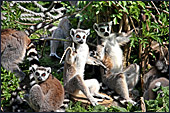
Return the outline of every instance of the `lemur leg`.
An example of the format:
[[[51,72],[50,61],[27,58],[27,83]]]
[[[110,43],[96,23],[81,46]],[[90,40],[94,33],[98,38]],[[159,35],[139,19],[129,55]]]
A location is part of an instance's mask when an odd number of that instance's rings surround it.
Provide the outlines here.
[[[89,80],[85,80],[85,83],[88,88],[89,88],[90,92],[93,96],[99,97],[105,99],[111,99],[109,97],[101,94],[99,94],[100,86],[99,82],[95,79],[87,79]]]
[[[137,83],[139,79],[140,71],[139,73],[140,69],[139,66],[136,64],[132,64],[124,70],[124,74],[125,74],[128,86],[129,91],[133,90],[133,89]]]
[[[41,107],[41,103],[45,103],[43,102],[44,100],[44,95],[42,91],[40,86],[36,84],[30,89],[29,99],[29,103],[32,108],[37,112],[38,112]]]
[[[126,82],[126,78],[124,74],[121,73],[113,76],[116,76],[115,80],[116,78],[115,82],[116,86],[115,88],[116,92],[124,98],[128,100],[129,98],[129,94],[128,87]]]
[[[94,98],[90,92],[89,88],[85,85],[87,85],[84,80],[80,75],[78,75],[75,77],[77,81],[77,85],[78,87],[84,94],[89,100],[92,104],[94,106],[98,105],[97,101],[98,100]]]
[[[51,51],[50,56],[55,56],[55,57],[60,59],[60,58],[56,53],[56,51],[59,45],[59,41],[52,41],[54,40],[50,41],[51,44],[50,45]]]
[[[129,102],[133,104],[134,106],[136,103],[136,102],[132,100],[129,96],[129,92],[128,87],[126,80],[126,76],[122,73],[117,74],[113,75],[112,75],[108,78],[107,83],[104,83],[108,85],[107,86],[111,89],[116,90],[114,91],[120,95],[120,96],[124,98],[126,102]]]
[[[106,81],[103,82],[111,89],[115,90],[116,94],[117,93],[122,97],[127,100],[129,99],[129,94],[128,87],[126,82],[126,78],[124,74],[122,73],[118,73],[120,74],[114,74],[109,76]]]

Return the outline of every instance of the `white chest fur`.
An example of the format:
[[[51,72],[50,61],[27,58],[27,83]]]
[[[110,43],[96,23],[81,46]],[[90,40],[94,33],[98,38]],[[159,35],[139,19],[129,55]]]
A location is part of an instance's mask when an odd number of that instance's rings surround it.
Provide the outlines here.
[[[84,68],[87,61],[88,57],[89,48],[88,48],[87,44],[81,44],[79,45],[78,45],[76,49],[77,55],[75,59],[75,64],[77,72],[75,72],[82,75],[84,72]]]
[[[105,41],[105,56],[106,54],[110,56],[108,57],[110,57],[112,61],[111,61],[113,64],[112,71],[117,73],[118,72],[120,71],[122,67],[123,55],[122,51],[119,45],[115,39],[115,37],[110,37],[111,40],[105,39],[106,43]]]

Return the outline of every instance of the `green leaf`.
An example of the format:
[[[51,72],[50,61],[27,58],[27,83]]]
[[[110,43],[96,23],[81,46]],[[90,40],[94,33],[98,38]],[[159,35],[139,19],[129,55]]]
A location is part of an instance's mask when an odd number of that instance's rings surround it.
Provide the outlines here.
[[[144,9],[145,9],[145,3],[144,3],[141,1],[137,1],[138,4]]]

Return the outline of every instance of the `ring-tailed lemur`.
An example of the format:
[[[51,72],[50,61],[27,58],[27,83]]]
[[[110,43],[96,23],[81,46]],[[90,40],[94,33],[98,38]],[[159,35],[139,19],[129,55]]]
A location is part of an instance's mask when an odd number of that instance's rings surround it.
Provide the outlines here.
[[[163,93],[161,92],[163,91],[159,90],[155,92],[152,90],[161,86],[166,87],[164,86],[169,86],[169,80],[163,77],[159,77],[161,78],[154,79],[154,80],[150,82],[149,86],[148,86],[143,95],[144,99],[147,100],[151,100],[149,99],[153,100],[156,99],[156,98],[158,94],[159,93]]]
[[[99,94],[98,92],[100,88],[100,86],[97,80],[96,79],[92,79],[84,80],[84,71],[85,65],[86,63],[92,65],[103,65],[100,61],[92,57],[90,57],[89,52],[89,48],[87,44],[86,43],[86,39],[87,37],[90,33],[90,29],[86,30],[80,29],[73,29],[73,27],[70,31],[70,34],[73,40],[74,44],[74,45],[71,50],[68,51],[66,55],[64,67],[64,71],[63,75],[64,85],[65,91],[71,94],[75,95],[81,92],[85,93],[84,94],[89,100],[92,104],[94,106],[98,104],[97,101],[99,101],[99,98],[98,100],[93,97],[93,96],[97,96],[102,98],[106,98],[108,99],[110,98]],[[101,98],[100,101],[102,100]]]
[[[15,74],[20,80],[21,82],[25,77],[25,72],[24,74],[18,66],[19,63],[22,63],[23,60],[26,55],[26,51],[27,51],[27,55],[30,61],[31,65],[34,64],[39,64],[39,60],[38,57],[37,52],[33,43],[31,43],[31,39],[22,31],[18,31],[13,29],[5,29],[1,31],[1,63],[3,67],[7,70],[10,70],[11,72],[15,72]]]
[[[68,18],[63,18],[60,22],[57,28],[57,29],[54,30],[52,35],[52,39],[53,38],[65,39],[70,40],[70,38],[69,31],[71,26],[70,25],[70,20],[69,22]],[[57,41],[53,40],[49,41],[51,42],[50,46],[51,50],[50,56],[55,56],[55,57],[60,59],[60,58],[56,53],[56,51],[58,47],[60,44],[60,42],[61,42],[61,45],[64,45],[64,50],[68,47],[70,43],[68,42]]]
[[[33,64],[31,68],[30,66],[30,71],[32,72],[31,76],[34,77],[35,81],[34,83],[32,82],[31,84],[32,86],[28,94],[25,95],[25,98],[30,106],[32,108],[37,112],[49,112],[54,111],[54,112],[63,104],[64,98],[64,89],[60,82],[60,81],[50,74],[51,72],[51,68],[49,67],[45,67],[34,65]]]
[[[166,46],[162,47],[162,51],[161,52],[161,48],[160,46],[156,44],[155,46],[156,47],[152,49],[154,50],[157,49],[156,55],[155,55],[156,57],[157,58],[152,61],[152,59],[150,59],[153,66],[145,75],[144,73],[143,79],[143,83],[144,93],[143,95],[144,99],[148,100],[151,99],[156,99],[157,94],[161,92],[160,90],[159,90],[155,92],[151,91],[156,87],[165,86],[169,86],[169,52],[167,47]],[[161,53],[163,52],[164,54]],[[166,61],[167,59],[167,63]]]
[[[136,64],[129,65],[131,66],[123,71],[122,61],[123,63],[123,56],[122,51],[116,39],[116,33],[111,33],[112,20],[111,22],[110,22],[105,22],[98,24],[96,22],[93,26],[94,29],[97,33],[99,37],[99,43],[97,46],[96,55],[94,56],[98,59],[100,59],[107,68],[107,72],[102,69],[101,70],[102,82],[111,89],[115,91],[117,93],[122,97],[128,101],[133,102],[130,98],[129,95],[129,89],[133,89],[133,87],[137,84],[139,77],[139,66]],[[118,37],[121,38],[125,38],[123,37]]]
[[[18,93],[26,86],[28,89],[29,81],[29,77],[24,75],[26,74],[22,72],[18,65],[20,62],[21,64],[23,60],[26,55],[30,63],[30,66],[37,65],[38,67],[39,63],[39,60],[36,48],[29,38],[24,32],[15,30],[13,29],[5,29],[1,31],[1,63],[4,68],[13,72],[15,72],[15,74],[20,80],[20,87],[19,87],[14,91],[11,93],[10,104],[12,106],[13,112],[20,111],[21,111],[22,108],[19,107],[22,106],[23,102]]]

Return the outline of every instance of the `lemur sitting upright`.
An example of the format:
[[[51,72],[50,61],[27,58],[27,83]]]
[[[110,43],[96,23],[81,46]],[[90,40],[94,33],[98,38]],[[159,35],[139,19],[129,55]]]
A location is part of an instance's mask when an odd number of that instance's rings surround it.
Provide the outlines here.
[[[63,77],[64,83],[64,87],[67,93],[68,92],[70,94],[77,95],[75,94],[81,93],[83,92],[84,94],[89,100],[92,104],[94,106],[99,104],[96,102],[103,99],[96,99],[92,96],[97,96],[103,98],[109,99],[109,97],[99,94],[98,92],[100,88],[99,82],[95,79],[92,79],[84,80],[84,71],[85,65],[86,63],[92,65],[100,65],[104,66],[100,61],[92,57],[90,57],[89,52],[89,48],[87,44],[86,43],[86,39],[87,37],[90,33],[90,29],[86,30],[80,29],[73,29],[73,27],[70,31],[70,34],[72,38],[74,43],[74,47],[72,47],[72,49],[67,52],[65,60]]]
[[[52,38],[66,39],[68,40],[72,38],[69,36],[69,32],[71,25],[69,19],[68,21],[68,17],[67,19],[66,17],[62,19],[59,24],[57,28],[57,29],[54,30],[52,36]],[[50,43],[50,50],[51,48],[50,56],[55,56],[55,57],[60,59],[60,58],[56,53],[56,51],[59,46],[59,45],[63,45],[64,46],[64,50],[72,43],[60,41],[51,40]]]
[[[116,39],[117,35],[116,33],[111,33],[111,31],[112,21],[110,22],[104,22],[99,24],[95,23],[93,26],[94,29],[97,33],[100,39],[99,40],[99,44],[97,45],[97,49],[95,57],[98,59],[100,59],[107,68],[107,72],[106,70],[105,72],[103,68],[101,68],[101,74],[102,82],[111,89],[112,89],[122,97],[128,101],[132,102],[132,101],[129,96],[129,90],[127,89],[133,89],[133,87],[137,84],[139,77],[139,66],[136,64],[131,64],[127,69],[123,70],[122,61],[123,63],[123,56],[122,51]]]
[[[25,96],[25,98],[30,106],[31,107],[37,112],[51,112],[51,111],[55,112],[62,104],[64,100],[64,89],[60,82],[60,81],[50,74],[51,72],[51,68],[49,67],[45,67],[34,65],[33,64],[31,68],[30,66],[30,70],[32,73],[30,77],[33,76],[35,81],[34,83],[33,81],[30,83],[32,86],[30,90],[28,95],[27,93]]]

